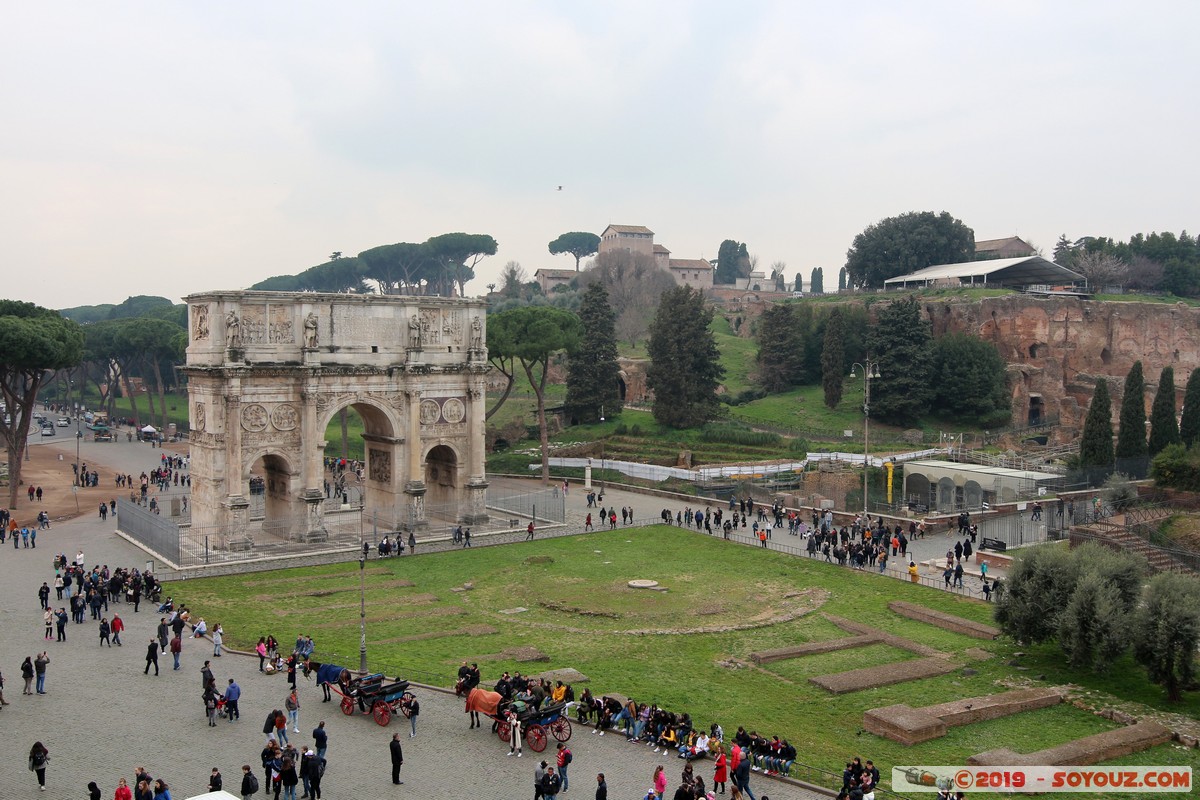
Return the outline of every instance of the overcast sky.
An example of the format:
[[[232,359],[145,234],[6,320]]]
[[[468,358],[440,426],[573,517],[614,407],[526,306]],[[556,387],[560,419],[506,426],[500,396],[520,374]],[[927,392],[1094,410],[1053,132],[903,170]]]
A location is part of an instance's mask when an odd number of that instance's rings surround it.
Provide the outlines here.
[[[1196,209],[1200,2],[1003,2],[529,2],[87,2],[7,2],[0,32],[0,220],[5,266],[3,295],[52,307],[120,301],[130,294],[182,295],[201,290],[242,288],[272,275],[295,273],[343,253],[455,231],[492,234],[500,244],[467,291],[482,295],[509,259],[534,269],[573,267],[573,258],[549,256],[546,243],[566,230],[600,231],[609,223],[646,224],[677,258],[714,258],[722,238],[745,241],[764,267],[783,260],[790,275],[823,265],[829,287],[855,234],[874,221],[910,210],[947,210],[973,228],[977,239],[1019,235],[1050,253],[1058,234],[1128,236],[1139,231],[1200,229]]]

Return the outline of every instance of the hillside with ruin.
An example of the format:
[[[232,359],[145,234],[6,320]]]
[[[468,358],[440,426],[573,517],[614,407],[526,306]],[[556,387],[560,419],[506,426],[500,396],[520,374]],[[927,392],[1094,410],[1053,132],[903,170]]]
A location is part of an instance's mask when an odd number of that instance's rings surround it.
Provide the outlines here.
[[[921,298],[921,306],[936,336],[951,332],[962,332],[992,341],[1008,364],[1015,425],[1057,420],[1056,438],[1067,442],[1077,434],[1098,379],[1108,378],[1114,401],[1114,420],[1119,409],[1124,378],[1135,361],[1142,360],[1147,382],[1146,407],[1157,388],[1157,380],[1163,367],[1174,366],[1178,408],[1182,406],[1182,390],[1192,369],[1200,362],[1200,308],[1181,303],[1088,300],[1072,297],[1047,297],[1013,294],[979,299],[960,297]],[[750,294],[724,306],[727,318],[737,317],[741,334],[747,337],[755,327],[751,323],[772,300]],[[872,306],[877,308],[884,298],[871,296]],[[857,297],[846,302],[862,303]]]

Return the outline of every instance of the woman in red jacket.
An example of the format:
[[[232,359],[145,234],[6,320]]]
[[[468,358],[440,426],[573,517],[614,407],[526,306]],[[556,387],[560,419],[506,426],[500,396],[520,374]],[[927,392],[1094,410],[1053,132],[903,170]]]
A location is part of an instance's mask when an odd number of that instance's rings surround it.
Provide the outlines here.
[[[724,794],[727,780],[727,760],[723,744],[718,744],[715,762],[715,769],[713,779],[713,786],[714,792]]]
[[[114,800],[132,800],[132,792],[130,788],[127,784],[126,779],[122,777],[118,781],[118,785],[115,792]]]

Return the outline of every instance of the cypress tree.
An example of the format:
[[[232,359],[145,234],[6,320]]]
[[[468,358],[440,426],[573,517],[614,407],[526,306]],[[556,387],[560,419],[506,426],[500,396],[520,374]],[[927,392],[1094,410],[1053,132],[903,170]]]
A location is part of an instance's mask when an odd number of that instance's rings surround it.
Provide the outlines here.
[[[584,422],[598,421],[602,408],[607,419],[621,414],[621,400],[618,386],[619,372],[615,324],[616,315],[610,304],[608,293],[602,281],[596,281],[584,292],[579,310],[583,333],[579,348],[570,358],[567,377],[567,393],[564,409],[568,417]]]
[[[894,425],[911,425],[930,410],[934,393],[931,380],[933,368],[932,355],[932,336],[929,322],[922,317],[920,307],[915,297],[890,303],[878,313],[877,322],[870,328],[868,351],[878,361],[880,377],[872,381],[872,417]]]
[[[839,270],[838,285],[838,292],[840,293],[846,290],[847,273],[845,268],[843,267]]]
[[[1173,367],[1168,366],[1163,369],[1151,411],[1151,424],[1148,448],[1151,458],[1156,455],[1169,445],[1180,442],[1180,434],[1175,411],[1176,407]]]
[[[810,282],[810,292],[813,294],[823,294],[823,267],[816,267],[812,270]]]
[[[1200,369],[1193,369],[1189,376],[1185,389],[1184,404],[1180,425],[1180,436],[1184,445],[1189,448],[1200,439]]]
[[[1101,379],[1097,384],[1085,421],[1081,438],[1080,451],[1080,465],[1086,469],[1091,468],[1111,469],[1114,460],[1113,437],[1111,414],[1111,403],[1107,380]]]
[[[716,417],[720,411],[716,391],[724,370],[719,361],[720,355],[710,326],[714,311],[705,305],[703,293],[686,286],[679,286],[664,293],[651,326],[648,347],[651,363],[647,371],[647,385],[656,393],[652,413],[658,423],[676,428],[696,427]]]
[[[801,382],[804,369],[803,333],[792,315],[793,305],[775,304],[768,307],[759,318],[758,325],[757,382],[769,393],[780,393]]]
[[[845,371],[844,343],[845,333],[845,326],[842,310],[836,307],[830,314],[825,329],[821,360],[822,381],[824,392],[824,402],[827,407],[834,408],[839,404],[843,394]]]
[[[1148,455],[1145,426],[1145,410],[1144,399],[1145,387],[1142,363],[1139,359],[1131,368],[1125,379],[1119,423],[1118,436],[1115,454],[1117,460],[1134,459],[1143,459]]]

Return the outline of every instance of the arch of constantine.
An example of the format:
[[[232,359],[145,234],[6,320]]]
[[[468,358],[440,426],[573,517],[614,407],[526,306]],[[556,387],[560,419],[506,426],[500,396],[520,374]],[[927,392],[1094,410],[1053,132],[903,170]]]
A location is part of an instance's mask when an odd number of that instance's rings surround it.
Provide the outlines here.
[[[320,541],[326,537],[322,510],[327,491],[324,463],[327,425],[346,407],[356,410],[364,423],[364,468],[361,481],[364,509],[393,530],[409,530],[427,525],[427,504],[456,509],[456,519],[471,524],[485,521],[484,415],[487,362],[485,301],[449,298],[245,291],[195,293],[187,297],[189,338],[184,371],[188,379],[193,527],[218,528],[235,539],[248,525],[251,475],[262,478],[266,529],[293,540]]]

